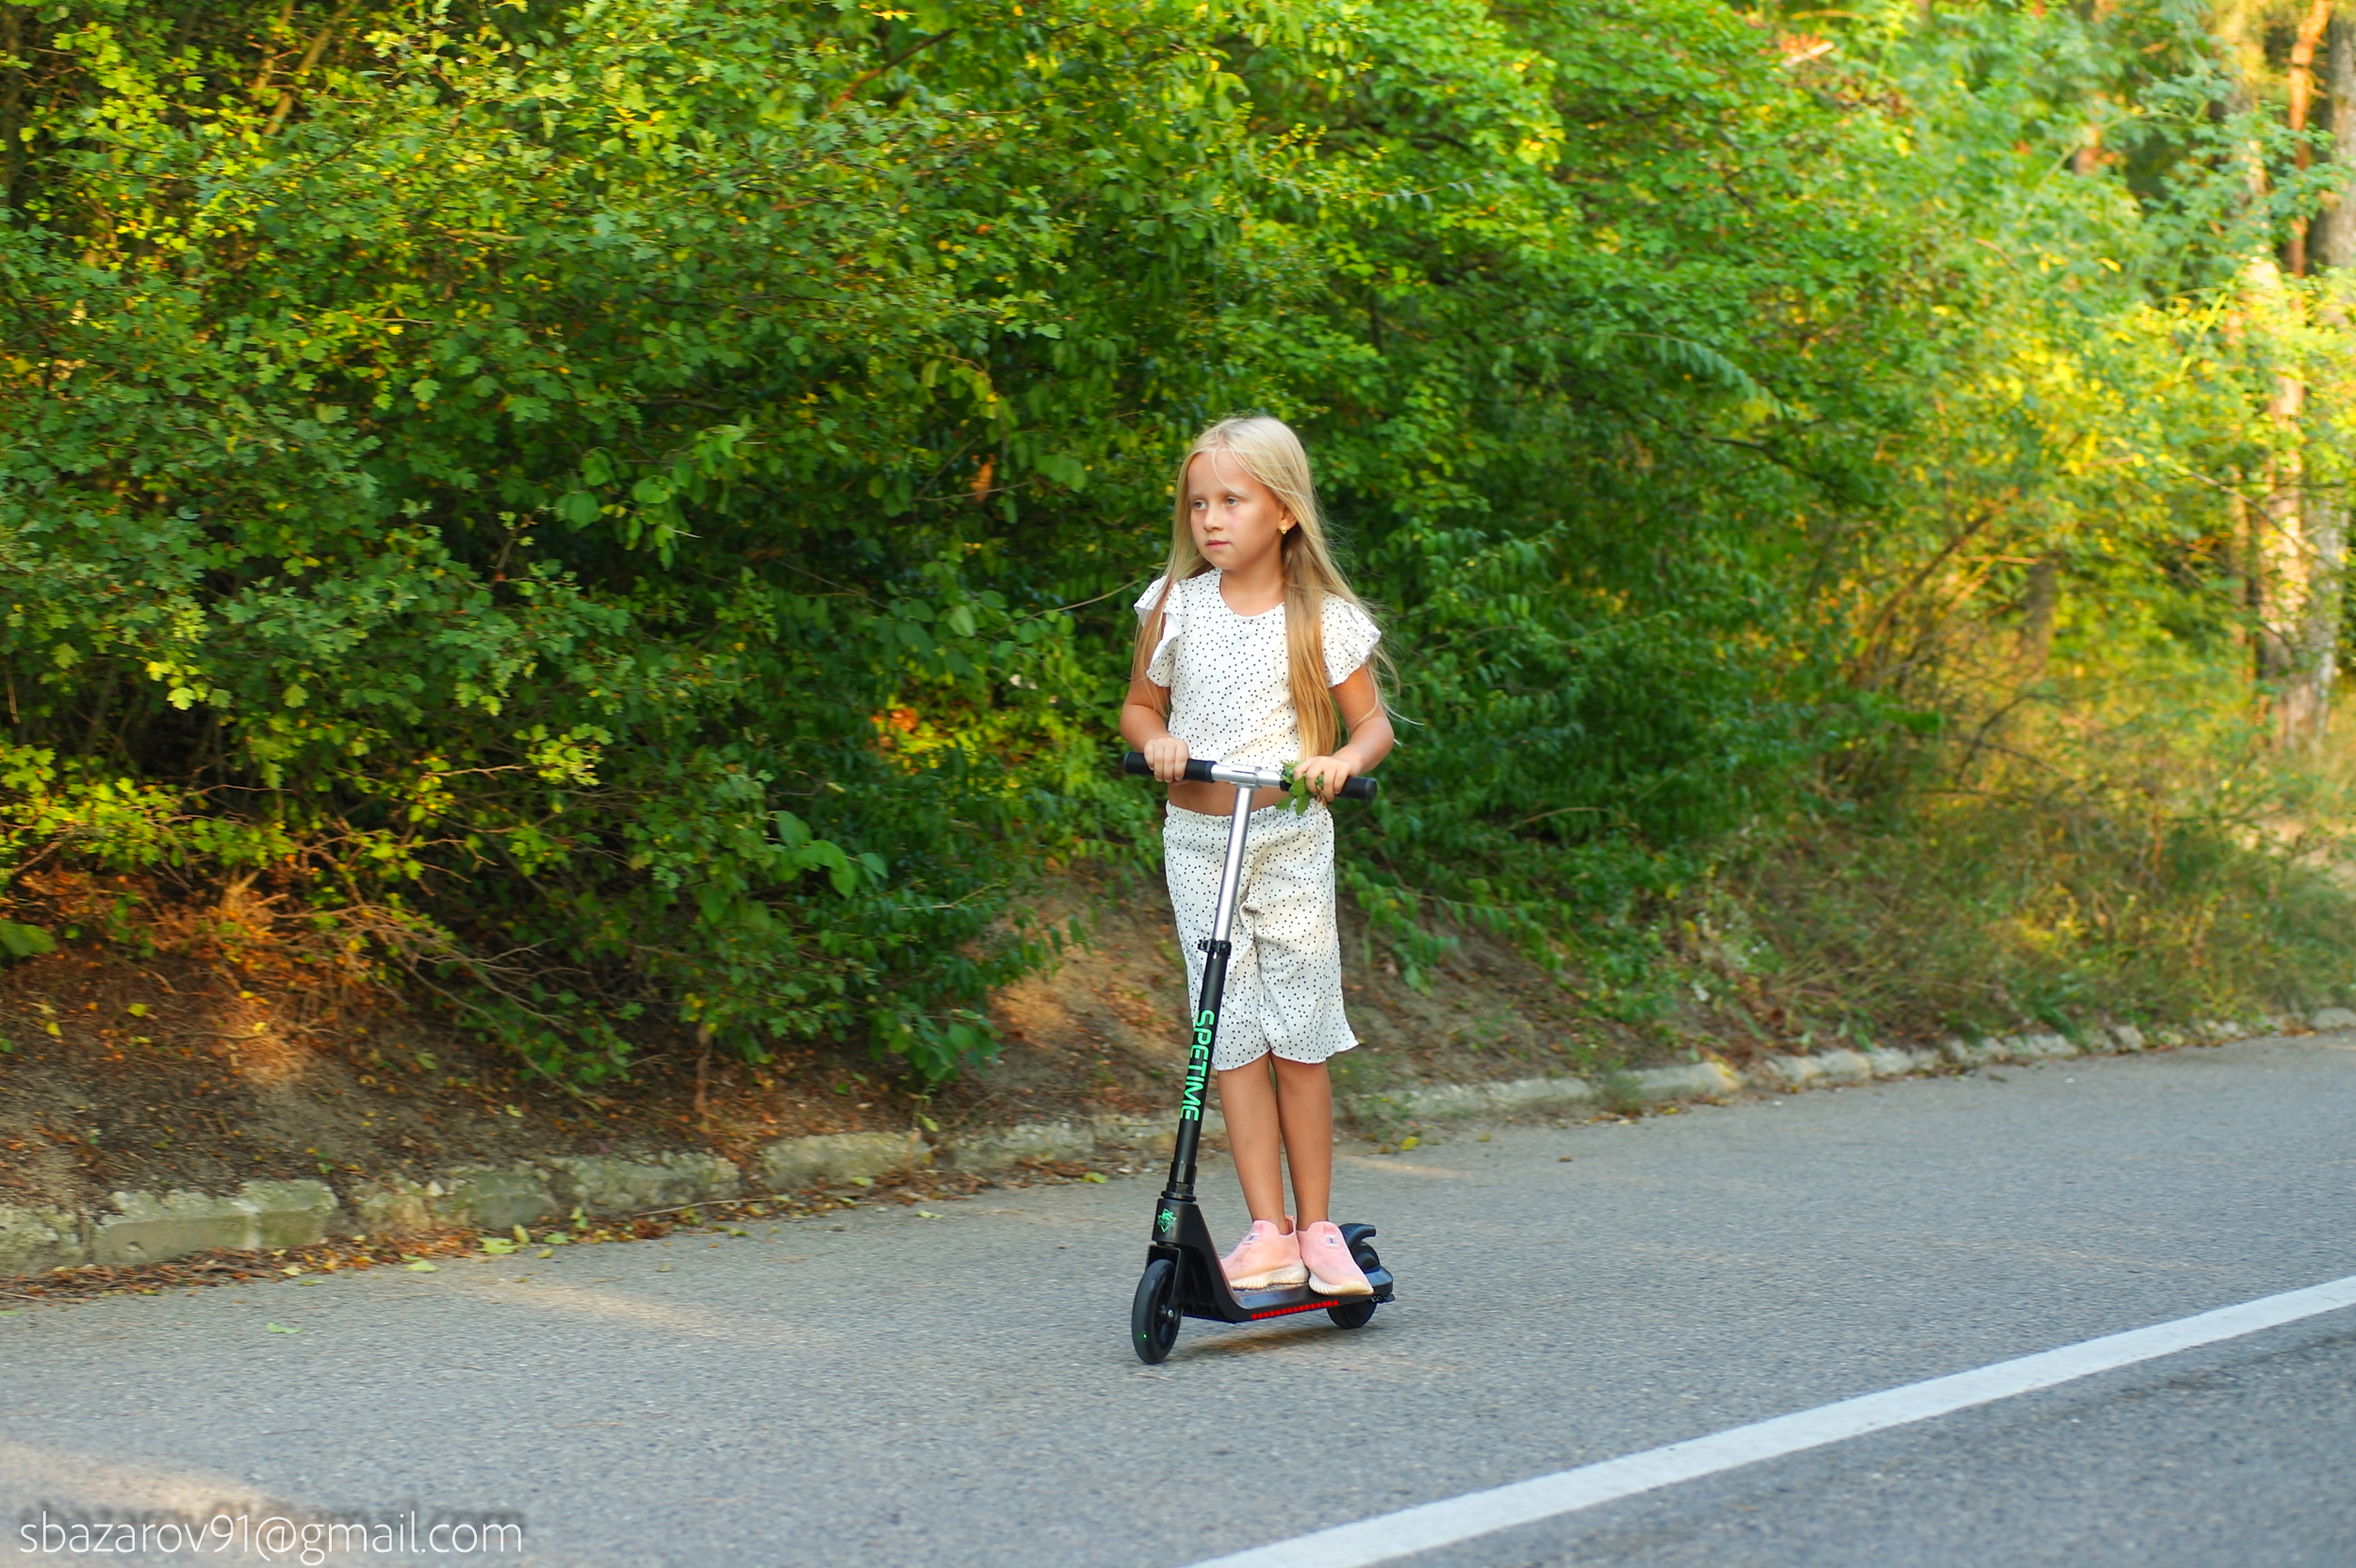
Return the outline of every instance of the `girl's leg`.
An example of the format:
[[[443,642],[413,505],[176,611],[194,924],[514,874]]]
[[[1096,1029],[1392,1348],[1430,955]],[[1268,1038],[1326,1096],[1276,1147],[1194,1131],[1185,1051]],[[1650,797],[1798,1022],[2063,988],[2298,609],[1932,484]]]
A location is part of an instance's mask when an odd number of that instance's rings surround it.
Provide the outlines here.
[[[1310,1279],[1296,1233],[1286,1225],[1283,1206],[1282,1130],[1276,1085],[1271,1078],[1268,1059],[1265,1054],[1242,1067],[1219,1072],[1219,1094],[1233,1152],[1253,1224],[1235,1249],[1220,1260],[1231,1288],[1244,1291],[1299,1285]]]
[[[1274,1063],[1276,1112],[1281,1119],[1283,1147],[1290,1166],[1300,1227],[1329,1219],[1333,1165],[1333,1096],[1327,1064],[1292,1061],[1270,1054]],[[1235,1120],[1230,1111],[1231,1139]]]
[[[1290,1113],[1280,1114],[1277,1086],[1271,1081],[1268,1055],[1242,1067],[1219,1072],[1219,1095],[1232,1152],[1252,1218],[1272,1220],[1282,1229],[1284,1217],[1282,1148],[1289,1133]]]

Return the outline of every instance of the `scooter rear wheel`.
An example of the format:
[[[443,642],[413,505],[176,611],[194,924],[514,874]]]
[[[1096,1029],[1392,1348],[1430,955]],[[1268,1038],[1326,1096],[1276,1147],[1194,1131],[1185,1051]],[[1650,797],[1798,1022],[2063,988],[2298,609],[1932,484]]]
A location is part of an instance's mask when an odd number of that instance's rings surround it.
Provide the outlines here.
[[[1336,1326],[1346,1330],[1353,1330],[1365,1326],[1374,1315],[1377,1303],[1369,1298],[1339,1302],[1328,1309],[1329,1317]],[[1371,1244],[1361,1240],[1353,1250],[1353,1258],[1363,1271],[1370,1272],[1380,1266],[1379,1255]]]
[[[1163,1363],[1174,1346],[1183,1318],[1174,1298],[1178,1273],[1172,1261],[1165,1256],[1150,1260],[1139,1281],[1133,1302],[1132,1320],[1132,1347],[1141,1361],[1150,1365]]]

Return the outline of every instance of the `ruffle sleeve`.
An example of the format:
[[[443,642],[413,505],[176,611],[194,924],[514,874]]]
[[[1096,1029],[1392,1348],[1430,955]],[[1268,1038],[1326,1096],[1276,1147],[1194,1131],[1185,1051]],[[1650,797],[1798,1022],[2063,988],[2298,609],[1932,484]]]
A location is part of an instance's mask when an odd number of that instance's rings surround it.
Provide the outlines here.
[[[1167,688],[1173,684],[1175,668],[1175,645],[1184,625],[1185,584],[1181,583],[1170,592],[1163,615],[1160,633],[1146,667],[1147,678],[1155,685]],[[1161,596],[1165,579],[1158,576],[1137,602],[1135,608],[1141,623],[1151,618]]]
[[[1339,686],[1366,662],[1381,637],[1380,629],[1365,611],[1337,596],[1328,594],[1322,605],[1322,645],[1330,686]]]

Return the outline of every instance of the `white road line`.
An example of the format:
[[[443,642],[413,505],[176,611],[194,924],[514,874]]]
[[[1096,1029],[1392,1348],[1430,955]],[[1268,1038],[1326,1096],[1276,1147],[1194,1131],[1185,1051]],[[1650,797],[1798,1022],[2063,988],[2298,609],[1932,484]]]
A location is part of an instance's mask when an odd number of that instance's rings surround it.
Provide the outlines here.
[[[1192,1568],[1363,1568],[1674,1484],[2054,1386],[2202,1346],[2240,1337],[2356,1304],[2356,1275],[2332,1282],[1851,1399],[1573,1469],[1415,1507],[1199,1562]]]

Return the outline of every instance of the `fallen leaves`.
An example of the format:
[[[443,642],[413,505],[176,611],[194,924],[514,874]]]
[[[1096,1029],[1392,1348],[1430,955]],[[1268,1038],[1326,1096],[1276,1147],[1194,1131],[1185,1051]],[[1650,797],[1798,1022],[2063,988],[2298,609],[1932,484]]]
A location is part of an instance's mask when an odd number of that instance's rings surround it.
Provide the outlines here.
[[[256,1252],[221,1251],[155,1264],[69,1266],[34,1278],[9,1281],[0,1298],[38,1302],[88,1298],[113,1294],[264,1282],[317,1284],[327,1272],[384,1266],[425,1274],[440,1269],[428,1257],[505,1256],[529,1247],[543,1257],[557,1245],[662,1239],[682,1223],[720,1225],[729,1236],[746,1234],[732,1220],[823,1215],[843,1200],[817,1188],[806,1193],[712,1202],[598,1222],[575,1210],[572,1234],[553,1227],[536,1242],[520,1225],[506,1235],[484,1235],[469,1229],[388,1238],[345,1238],[315,1245]],[[960,1200],[990,1187],[1089,1180],[1078,1167],[1034,1163],[998,1179],[967,1173],[918,1170],[905,1177],[907,1184],[879,1193],[867,1182],[866,1202],[905,1204],[922,1218],[941,1217],[934,1211],[913,1207],[921,1200]]]
[[[166,1262],[137,1265],[85,1265],[63,1267],[37,1277],[7,1282],[10,1288],[0,1294],[32,1302],[80,1299],[119,1293],[286,1281],[289,1266],[301,1272],[297,1283],[319,1282],[311,1274],[407,1264],[423,1256],[456,1256],[471,1250],[475,1237],[470,1231],[402,1236],[398,1242],[352,1238],[267,1252],[216,1251]]]

